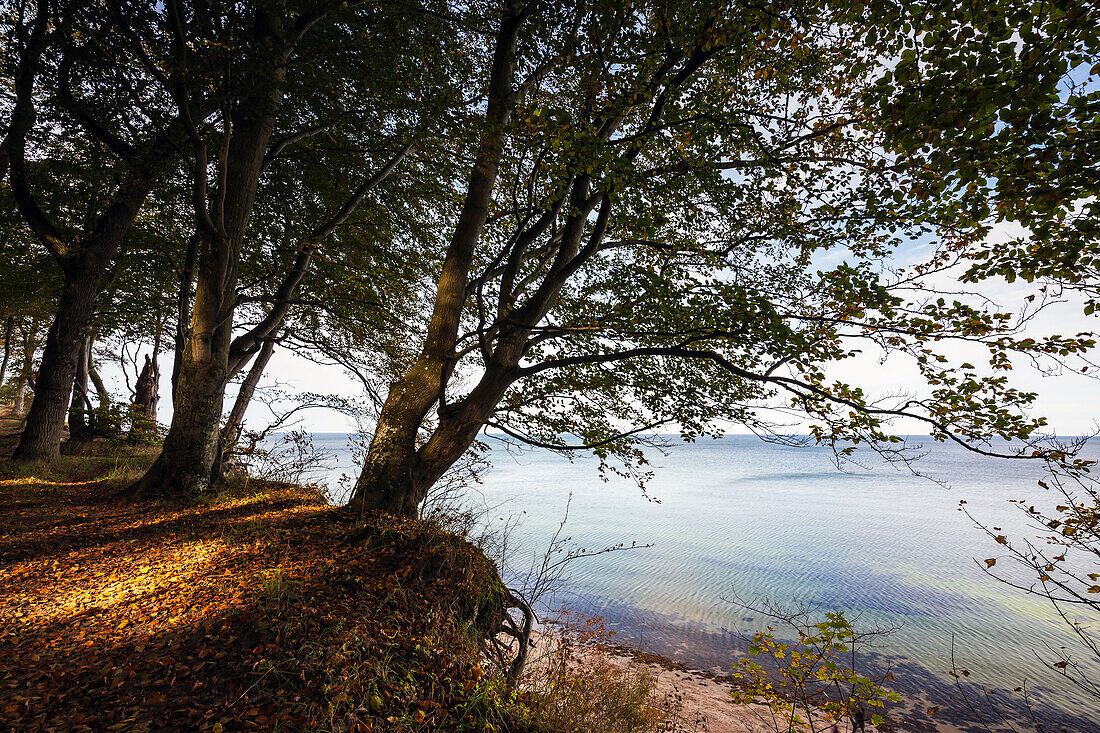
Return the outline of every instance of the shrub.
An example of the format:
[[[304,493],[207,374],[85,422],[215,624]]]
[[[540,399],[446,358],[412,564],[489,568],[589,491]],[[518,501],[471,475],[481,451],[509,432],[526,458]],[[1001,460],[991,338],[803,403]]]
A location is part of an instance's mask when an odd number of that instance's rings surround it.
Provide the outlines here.
[[[741,660],[733,676],[747,684],[731,693],[735,701],[744,705],[763,704],[771,712],[770,724],[775,730],[790,733],[819,733],[827,730],[838,721],[847,720],[854,730],[862,730],[867,722],[878,725],[884,722],[881,712],[886,701],[898,702],[900,696],[881,687],[880,682],[893,677],[888,672],[879,680],[857,672],[857,645],[868,637],[888,632],[883,631],[857,632],[842,612],[827,612],[823,621],[808,623],[804,612],[782,617],[798,634],[798,643],[790,644],[777,640],[772,627],[754,635],[749,651],[752,658]],[[755,660],[760,657],[770,660],[775,669],[771,673]]]
[[[564,733],[585,733],[598,730],[608,733],[635,733],[688,730],[682,714],[683,704],[680,695],[659,693],[653,674],[617,664],[605,649],[612,634],[599,617],[585,618],[563,611],[564,625],[552,634],[541,635],[539,644],[543,649],[529,664],[520,686],[527,696],[534,716],[546,730]]]

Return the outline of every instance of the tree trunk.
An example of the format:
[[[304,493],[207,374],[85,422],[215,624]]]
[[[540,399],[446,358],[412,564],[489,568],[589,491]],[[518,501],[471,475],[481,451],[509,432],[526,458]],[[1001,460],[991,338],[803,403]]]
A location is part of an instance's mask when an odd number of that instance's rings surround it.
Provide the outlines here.
[[[196,262],[200,240],[200,235],[196,233],[189,238],[187,243],[184,263],[180,276],[180,281],[177,296],[177,315],[176,330],[174,338],[174,355],[170,386],[174,408],[176,404],[176,392],[185,349],[189,333],[191,290],[194,280]]]
[[[157,395],[155,361],[147,354],[142,370],[139,375],[135,386],[134,409],[142,417],[155,420]]]
[[[21,375],[15,380],[15,393],[13,399],[13,403],[12,412],[13,416],[23,416],[25,409],[25,402],[27,386],[26,379]]]
[[[111,401],[110,394],[106,388],[102,379],[94,367],[93,363],[89,361],[89,377],[96,390],[97,396],[97,408],[100,412],[105,414],[110,406]]]
[[[259,352],[239,390],[229,415],[219,434],[217,456],[211,471],[211,480],[214,485],[224,481],[225,472],[232,454],[238,444],[242,430],[244,415],[275,347],[277,339],[265,339]]]
[[[12,456],[13,461],[48,461],[60,457],[60,445],[70,396],[76,375],[78,360],[88,325],[94,312],[94,301],[107,264],[113,257],[118,242],[113,242],[103,257],[85,258],[82,267],[72,268],[67,271],[56,317],[48,333],[34,389],[35,393],[20,440]]]
[[[93,439],[92,426],[89,416],[90,401],[88,397],[89,367],[91,340],[90,336],[86,336],[80,345],[76,365],[76,371],[69,409],[68,423],[69,427],[69,443],[86,443]]]
[[[364,466],[348,505],[354,511],[380,510],[412,517],[429,489],[447,467],[426,463],[417,448],[417,437],[428,411],[445,396],[446,383],[454,366],[454,348],[462,312],[466,299],[466,285],[478,240],[485,224],[498,172],[506,127],[516,100],[513,86],[517,38],[526,15],[512,3],[507,3],[495,41],[481,141],[467,184],[467,193],[445,257],[423,350],[409,371],[392,386],[381,411]],[[447,439],[455,443],[443,453],[450,453],[465,443],[451,463],[471,444],[477,428],[468,439],[464,432],[436,440],[439,449]]]
[[[161,495],[204,492],[210,488],[211,469],[216,457],[225,378],[225,360],[228,349],[228,338],[224,338],[220,359],[216,357],[205,363],[185,358],[179,377],[176,406],[171,424],[160,455],[149,470],[132,488],[138,493]]]
[[[11,342],[15,321],[15,316],[9,316],[5,322],[3,339],[4,343],[3,348],[3,356],[0,362],[0,385],[3,385],[9,362],[11,351]]]
[[[428,411],[438,398],[440,383],[439,370],[422,358],[396,383],[392,386],[381,411],[362,471],[348,505],[352,510],[362,513],[368,510],[379,510],[399,515],[415,516],[417,508],[431,486],[415,484],[417,458],[416,441],[419,429]]]
[[[224,157],[215,168],[219,176],[218,189],[207,195],[206,145],[195,132],[191,133],[197,154],[192,173],[195,190],[194,202],[200,237],[197,265],[196,291],[190,330],[179,369],[173,418],[160,455],[144,476],[130,488],[141,494],[199,493],[209,490],[213,466],[217,457],[224,392],[229,376],[229,357],[236,297],[236,278],[241,249],[262,171],[263,158],[271,137],[275,117],[281,105],[286,61],[292,48],[269,49],[269,55],[256,60],[258,70],[245,86],[250,95],[237,101],[231,112],[240,117],[225,127]],[[264,34],[257,40],[264,46],[276,35],[257,24],[257,32]],[[264,15],[265,23],[274,19]]]
[[[490,363],[478,385],[459,403],[443,410],[437,426],[421,447],[417,448],[415,439],[426,412],[418,413],[409,407],[417,405],[421,393],[409,390],[409,374],[402,380],[407,385],[391,391],[381,413],[365,464],[349,506],[359,512],[375,509],[406,516],[416,516],[418,507],[433,486],[468,450],[517,375],[515,366]]]
[[[34,355],[37,345],[38,319],[32,318],[27,328],[23,334],[23,356],[22,365],[17,377],[13,407],[13,415],[23,416],[25,409],[25,401],[26,391],[29,384],[34,362]]]
[[[268,339],[264,341],[246,377],[243,381],[227,420],[221,431],[222,442],[226,449],[230,450],[238,443],[243,427],[243,419],[258,384],[274,351],[276,339]]]
[[[232,291],[235,283],[230,270],[233,257],[231,246],[218,236],[203,237],[199,258],[196,294],[189,334],[179,371],[173,417],[160,454],[148,471],[131,487],[137,494],[170,495],[178,493],[201,493],[209,490],[213,463],[216,459],[225,385],[228,379],[228,361],[232,320]]]

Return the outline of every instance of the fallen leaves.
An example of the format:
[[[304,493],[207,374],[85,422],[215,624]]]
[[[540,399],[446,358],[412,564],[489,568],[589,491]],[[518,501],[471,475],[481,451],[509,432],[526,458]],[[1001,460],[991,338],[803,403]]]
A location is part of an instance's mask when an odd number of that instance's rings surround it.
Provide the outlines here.
[[[336,719],[348,730],[485,730],[483,715],[501,716],[486,707],[483,675],[453,615],[468,619],[486,585],[497,580],[494,567],[465,542],[423,523],[379,516],[366,523],[341,515],[298,487],[254,485],[254,493],[198,505],[130,499],[102,481],[52,483],[21,479],[6,483],[9,498],[0,508],[0,711],[12,730],[220,731],[329,728]],[[369,543],[347,542],[349,532],[371,537]]]

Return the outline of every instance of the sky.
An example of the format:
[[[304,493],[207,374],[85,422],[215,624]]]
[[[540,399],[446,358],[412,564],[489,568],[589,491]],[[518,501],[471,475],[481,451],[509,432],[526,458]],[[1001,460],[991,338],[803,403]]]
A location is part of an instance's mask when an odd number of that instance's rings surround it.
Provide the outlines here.
[[[1026,360],[1017,359],[1010,377],[1017,388],[1038,393],[1036,414],[1047,416],[1052,431],[1062,436],[1090,434],[1100,427],[1100,379],[1070,370],[1054,375],[1041,373]],[[305,391],[334,394],[354,398],[363,396],[358,381],[334,366],[319,366],[282,348],[274,353],[262,385],[279,385],[285,392]],[[866,351],[859,356],[831,369],[830,377],[863,386],[867,394],[882,396],[913,392],[922,381],[912,361],[903,356],[893,355],[885,359],[881,352]],[[1084,315],[1079,298],[1069,297],[1050,306],[1028,326],[1028,335],[1058,333],[1066,336],[1098,328],[1097,317]],[[313,432],[347,432],[356,430],[355,421],[331,409],[311,409],[300,414],[295,426]],[[982,291],[1002,308],[1011,310],[1030,289],[1028,284],[991,281],[983,285]],[[260,429],[270,421],[270,411],[259,401],[254,401],[246,418],[249,428]],[[947,349],[948,356],[980,365],[985,363],[984,350]],[[920,425],[898,424],[895,429],[902,433],[921,433]],[[726,424],[725,428],[728,433],[748,433],[748,429],[738,424]],[[163,398],[160,418],[166,422],[170,413],[169,399]],[[991,235],[995,241],[1014,234],[1005,227]],[[809,422],[792,426],[791,432],[804,432]],[[237,389],[232,385],[226,403],[227,410]],[[170,361],[164,361],[162,373],[170,373]]]

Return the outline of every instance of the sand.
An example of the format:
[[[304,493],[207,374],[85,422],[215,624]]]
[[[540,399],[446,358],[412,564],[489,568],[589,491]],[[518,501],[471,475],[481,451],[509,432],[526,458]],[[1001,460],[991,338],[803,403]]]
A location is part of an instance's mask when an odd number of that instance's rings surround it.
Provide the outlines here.
[[[646,673],[656,681],[656,693],[659,697],[672,696],[681,702],[679,731],[698,733],[774,733],[787,730],[784,721],[777,719],[766,705],[742,705],[734,702],[730,695],[734,679],[686,667],[665,658],[616,645],[601,644],[576,646],[579,663],[584,664],[586,660],[605,660],[619,667]],[[533,635],[534,645],[528,664],[535,669],[544,663],[556,642],[553,633],[537,632]],[[814,730],[820,733],[852,733],[850,725],[845,722],[831,724],[822,715],[815,719]],[[867,724],[865,733],[878,733],[873,725]],[[894,727],[895,733],[906,733]]]

